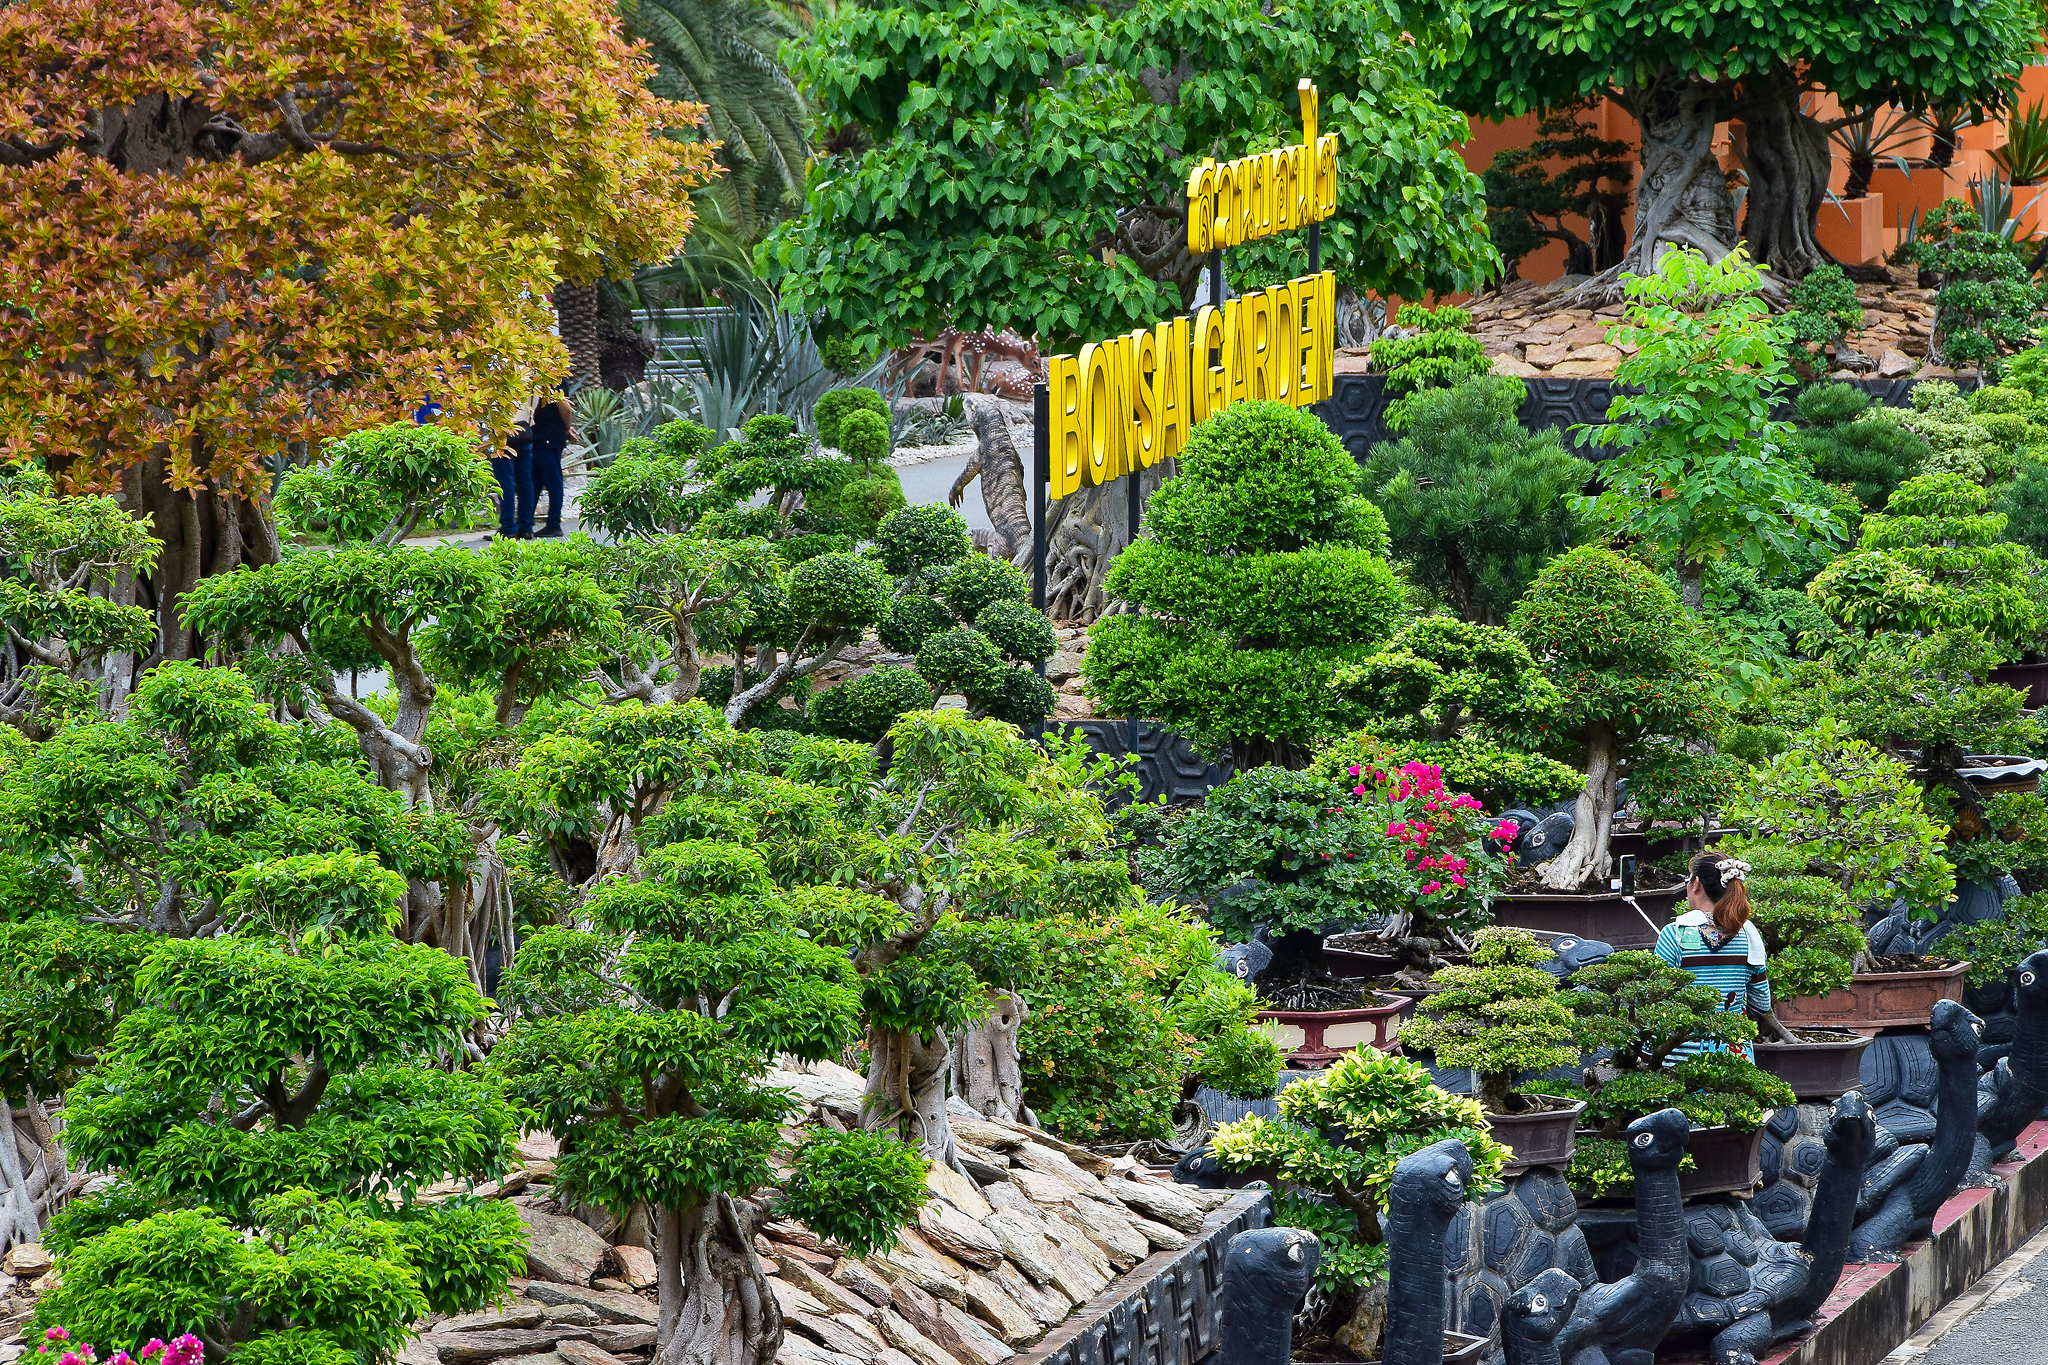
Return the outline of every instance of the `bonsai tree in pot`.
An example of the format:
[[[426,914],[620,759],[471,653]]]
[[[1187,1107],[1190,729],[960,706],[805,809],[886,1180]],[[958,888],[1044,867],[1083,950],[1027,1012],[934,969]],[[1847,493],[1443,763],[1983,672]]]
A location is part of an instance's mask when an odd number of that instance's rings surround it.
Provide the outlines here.
[[[1348,1320],[1337,1334],[1340,1344],[1371,1355],[1384,1303],[1386,1256],[1382,1223],[1394,1169],[1402,1157],[1446,1138],[1464,1142],[1474,1162],[1467,1198],[1487,1194],[1513,1155],[1490,1136],[1480,1101],[1442,1091],[1420,1063],[1366,1047],[1349,1053],[1313,1079],[1291,1085],[1279,1093],[1277,1118],[1251,1116],[1217,1128],[1210,1149],[1225,1170],[1263,1175],[1275,1188],[1275,1222],[1314,1230],[1323,1240],[1316,1281]]]
[[[1512,1091],[1517,1074],[1573,1065],[1579,1060],[1576,1019],[1558,996],[1557,975],[1537,965],[1555,956],[1527,930],[1491,925],[1474,935],[1471,965],[1446,966],[1431,977],[1439,991],[1421,1003],[1418,1018],[1403,1029],[1403,1046],[1433,1053],[1439,1066],[1470,1068],[1477,1074],[1477,1096],[1488,1115],[1506,1115],[1528,1107]]]
[[[1091,629],[1083,676],[1104,714],[1147,717],[1168,725],[1213,753],[1228,751],[1241,773],[1269,762],[1295,769],[1306,765],[1316,742],[1348,727],[1331,679],[1338,667],[1362,659],[1393,631],[1405,610],[1405,592],[1389,562],[1386,518],[1357,492],[1357,463],[1315,414],[1272,402],[1248,400],[1194,426],[1180,457],[1181,471],[1151,497],[1147,534],[1116,557],[1105,582],[1109,593],[1137,610],[1104,616]]]
[[[1691,617],[1669,586],[1645,565],[1598,546],[1582,546],[1548,564],[1514,611],[1511,627],[1550,677],[1562,700],[1554,716],[1535,718],[1530,727],[1539,735],[1580,755],[1585,778],[1576,804],[1574,834],[1564,850],[1542,869],[1543,885],[1557,891],[1576,890],[1608,877],[1617,783],[1629,754],[1652,737],[1681,740],[1705,737],[1711,729],[1717,703],[1708,679],[1712,668],[1698,650]]]
[[[1398,766],[1383,747],[1360,752],[1352,762],[1300,772],[1268,767],[1237,775],[1179,821],[1163,846],[1138,852],[1139,873],[1149,888],[1183,892],[1202,899],[1212,923],[1227,936],[1241,941],[1265,927],[1276,951],[1267,978],[1286,981],[1313,961],[1323,936],[1377,917],[1389,937],[1463,948],[1468,936],[1487,922],[1487,903],[1507,863],[1488,838],[1512,838],[1512,827],[1488,819],[1476,799],[1446,790],[1439,769],[1418,762]]]
[[[1864,907],[1904,902],[1910,913],[1923,918],[1938,914],[1955,887],[1955,870],[1943,855],[1946,828],[1929,814],[1910,768],[1829,719],[1801,733],[1790,747],[1760,767],[1726,811],[1742,833],[1723,847],[1753,864],[1751,894],[1755,920],[1765,940],[1774,995],[1784,998],[1822,995],[1849,985],[1854,972],[1871,969],[1857,917]],[[1765,1028],[1776,1028],[1775,1012]]]
[[[1625,1153],[1618,1139],[1632,1121],[1667,1107],[1679,1107],[1696,1125],[1752,1132],[1766,1123],[1777,1108],[1794,1103],[1792,1090],[1736,1050],[1757,1035],[1754,1021],[1724,1009],[1721,994],[1649,952],[1625,951],[1579,969],[1562,999],[1575,1016],[1578,1045],[1587,1052],[1612,1051],[1588,1070],[1581,1093],[1588,1103],[1583,1122],[1599,1136],[1579,1143],[1568,1178],[1574,1186],[1596,1195],[1630,1179]],[[1702,1045],[1719,1045],[1727,1051],[1705,1050]]]

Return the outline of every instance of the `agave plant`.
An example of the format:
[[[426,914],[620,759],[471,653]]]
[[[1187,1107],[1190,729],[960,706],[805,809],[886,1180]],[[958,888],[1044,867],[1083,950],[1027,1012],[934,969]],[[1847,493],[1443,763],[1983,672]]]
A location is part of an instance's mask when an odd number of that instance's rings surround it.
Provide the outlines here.
[[[2020,223],[2015,208],[2012,181],[1999,170],[1993,169],[1983,176],[1971,178],[1966,187],[1966,200],[1978,216],[1983,231],[1995,234],[2007,241],[2013,241]]]
[[[699,422],[724,439],[759,412],[779,413],[793,418],[801,430],[810,431],[812,408],[831,382],[807,323],[788,314],[745,301],[738,307],[689,324],[687,328],[697,362],[690,375]]]
[[[1855,115],[1832,130],[1830,137],[1845,159],[1849,170],[1848,178],[1839,198],[1846,200],[1860,199],[1867,195],[1872,176],[1880,161],[1888,161],[1911,179],[1910,164],[1897,149],[1917,138],[1926,127],[1919,117],[1903,111],[1891,111],[1881,118],[1878,108],[1872,108]]]
[[[1991,157],[2014,185],[2031,185],[2048,178],[2048,114],[2039,100],[2008,121],[2006,145],[1992,151]]]

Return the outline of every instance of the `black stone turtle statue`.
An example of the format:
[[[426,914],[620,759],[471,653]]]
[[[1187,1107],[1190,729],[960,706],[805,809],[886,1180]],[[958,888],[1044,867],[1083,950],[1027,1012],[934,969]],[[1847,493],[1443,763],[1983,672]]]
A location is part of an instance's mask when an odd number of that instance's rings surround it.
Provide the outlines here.
[[[1854,1220],[1858,1192],[1877,1128],[1868,1106],[1859,1094],[1849,1093],[1835,1101],[1825,1139],[1825,1160],[1815,1187],[1805,1242],[1797,1246],[1776,1240],[1744,1201],[1729,1198],[1687,1208],[1684,1232],[1691,1259],[1690,1288],[1662,1345],[1681,1346],[1710,1341],[1709,1359],[1716,1365],[1752,1365],[1773,1343],[1809,1328],[1811,1316],[1839,1280]]]
[[[2011,1152],[2020,1133],[2041,1114],[2048,1103],[2048,949],[2034,953],[2021,962],[2014,975],[2015,1026],[2009,1051],[1979,1082],[1977,1135],[1967,1175],[1978,1184],[1988,1178],[1992,1163]]]
[[[1969,1167],[1977,1136],[1977,1019],[1958,1002],[1942,1000],[1932,1008],[1928,1045],[1938,1070],[1937,1124],[1931,1145],[1904,1147],[1866,1172],[1858,1202],[1858,1220],[1850,1240],[1848,1258],[1857,1262],[1894,1258],[1907,1241],[1927,1235],[1933,1214],[1959,1187]]]
[[[1313,1280],[1320,1256],[1320,1242],[1314,1234],[1291,1228],[1276,1227],[1243,1231],[1232,1238],[1226,1251],[1221,1296],[1220,1348],[1216,1365],[1286,1365],[1291,1360],[1294,1319]]]
[[[1507,1365],[1562,1365],[1556,1339],[1572,1316],[1582,1292],[1579,1282],[1564,1270],[1555,1268],[1542,1272],[1508,1299],[1504,1306],[1501,1327]]]
[[[1557,1339],[1559,1358],[1568,1365],[1653,1365],[1653,1352],[1667,1332],[1685,1298],[1691,1274],[1678,1169],[1687,1148],[1691,1126],[1683,1112],[1672,1107],[1637,1120],[1626,1129],[1627,1154],[1633,1172],[1638,1234],[1638,1259],[1632,1272],[1618,1281],[1585,1288],[1571,1318]]]
[[[1414,1152],[1397,1163],[1391,1184],[1385,1228],[1389,1280],[1383,1365],[1442,1365],[1446,1319],[1446,1236],[1451,1223],[1463,1205],[1471,1182],[1472,1164],[1468,1149],[1455,1139],[1446,1139]]]

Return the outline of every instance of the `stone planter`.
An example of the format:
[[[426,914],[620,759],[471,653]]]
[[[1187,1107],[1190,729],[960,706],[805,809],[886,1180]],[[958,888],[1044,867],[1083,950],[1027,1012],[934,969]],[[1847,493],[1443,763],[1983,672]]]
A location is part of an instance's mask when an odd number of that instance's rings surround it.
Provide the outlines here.
[[[1374,992],[1378,1003],[1372,1006],[1322,1011],[1261,1010],[1257,1017],[1287,1055],[1289,1066],[1312,1069],[1325,1067],[1361,1043],[1389,1052],[1397,1048],[1400,1025],[1413,1015],[1416,1001],[1390,992]]]
[[[1574,1102],[1566,1108],[1519,1114],[1487,1114],[1487,1123],[1492,1136],[1513,1151],[1514,1159],[1502,1171],[1503,1177],[1518,1174],[1536,1166],[1549,1166],[1561,1171],[1569,1166],[1576,1145],[1577,1123],[1586,1106],[1584,1102]],[[1539,1096],[1547,1100],[1561,1097]]]
[[[1861,1035],[1844,1041],[1785,1043],[1756,1040],[1751,1044],[1759,1067],[1784,1081],[1802,1102],[1827,1102],[1860,1086],[1861,1058],[1871,1039]]]
[[[1491,898],[1490,907],[1495,924],[1606,942],[1617,950],[1649,949],[1683,890],[1682,884],[1656,890],[1638,891],[1626,897],[1617,892],[1571,894],[1542,892],[1500,893]]]
[[[1687,1148],[1695,1163],[1695,1170],[1680,1172],[1681,1194],[1686,1198],[1713,1193],[1740,1192],[1754,1189],[1761,1179],[1761,1148],[1766,1133],[1763,1127],[1747,1132],[1728,1127],[1693,1128]]]
[[[1923,971],[1855,974],[1849,989],[1831,992],[1822,997],[1795,997],[1776,1002],[1776,1015],[1788,1028],[1811,1027],[1847,1028],[1860,1031],[1891,1027],[1926,1026],[1934,1005],[1942,999],[1960,1000],[1968,962]]]

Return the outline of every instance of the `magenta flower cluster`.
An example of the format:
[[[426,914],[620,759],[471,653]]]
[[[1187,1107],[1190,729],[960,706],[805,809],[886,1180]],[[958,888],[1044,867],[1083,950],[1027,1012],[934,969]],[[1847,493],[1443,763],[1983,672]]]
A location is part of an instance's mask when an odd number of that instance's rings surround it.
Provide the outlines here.
[[[167,1344],[159,1339],[151,1339],[135,1356],[124,1350],[117,1350],[104,1365],[203,1365],[204,1344],[195,1336],[187,1332]],[[44,1340],[37,1348],[38,1356],[55,1360],[55,1365],[101,1365],[91,1344],[70,1345],[70,1332],[61,1327],[53,1327],[44,1332]]]

